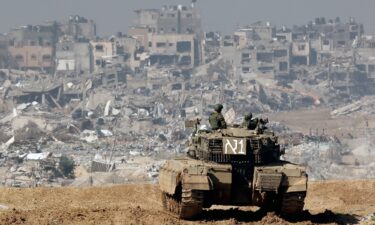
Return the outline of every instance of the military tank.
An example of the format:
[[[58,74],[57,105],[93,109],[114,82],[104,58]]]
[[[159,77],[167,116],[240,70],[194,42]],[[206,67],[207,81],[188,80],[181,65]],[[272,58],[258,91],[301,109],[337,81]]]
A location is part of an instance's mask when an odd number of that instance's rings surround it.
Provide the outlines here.
[[[284,216],[298,214],[303,210],[307,187],[308,176],[304,167],[279,159],[283,152],[274,133],[262,129],[250,130],[236,126],[214,131],[204,130],[196,130],[189,141],[189,149],[186,157],[169,160],[161,167],[159,175],[159,184],[162,194],[162,201],[164,209],[183,219],[192,219],[200,215],[204,208],[209,208],[213,205],[254,206],[274,211]]]

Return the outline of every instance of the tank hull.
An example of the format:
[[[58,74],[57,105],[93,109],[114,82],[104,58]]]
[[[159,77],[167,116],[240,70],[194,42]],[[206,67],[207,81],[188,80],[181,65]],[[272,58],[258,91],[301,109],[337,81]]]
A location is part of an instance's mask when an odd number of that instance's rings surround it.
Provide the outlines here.
[[[303,201],[306,195],[307,187],[307,176],[305,172],[305,168],[288,162],[282,161],[276,163],[260,166],[224,164],[209,162],[187,158],[180,158],[182,159],[169,160],[161,167],[159,175],[159,182],[160,188],[163,194],[163,202],[169,203],[169,205],[177,204],[180,211],[172,210],[165,205],[166,209],[185,219],[193,218],[199,214],[203,208],[208,208],[212,205],[239,205],[237,206],[250,205],[271,208],[283,214],[291,214],[300,212],[303,208]],[[186,208],[193,209],[189,214]],[[195,203],[189,205],[185,202]],[[184,209],[186,213],[181,213]]]

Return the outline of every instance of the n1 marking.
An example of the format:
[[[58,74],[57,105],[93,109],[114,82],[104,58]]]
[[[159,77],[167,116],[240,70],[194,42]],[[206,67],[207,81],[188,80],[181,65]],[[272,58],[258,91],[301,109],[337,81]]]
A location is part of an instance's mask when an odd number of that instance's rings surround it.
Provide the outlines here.
[[[239,154],[244,155],[247,153],[245,152],[244,151],[244,139],[238,140],[239,139],[234,139],[232,140],[233,144],[233,146],[230,140],[231,139],[226,139],[226,142],[224,148],[224,154],[232,154],[236,155]],[[228,153],[229,149],[230,149],[232,153]]]

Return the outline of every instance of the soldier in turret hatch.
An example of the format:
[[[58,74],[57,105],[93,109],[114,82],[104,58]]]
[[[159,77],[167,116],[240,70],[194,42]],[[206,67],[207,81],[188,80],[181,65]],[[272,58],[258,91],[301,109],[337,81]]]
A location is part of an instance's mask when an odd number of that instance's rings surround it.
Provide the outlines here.
[[[268,119],[256,118],[252,118],[252,113],[245,113],[244,118],[244,120],[241,126],[242,127],[250,130],[254,130],[259,129],[257,130],[262,130],[266,129],[265,124],[267,124],[269,122]]]
[[[244,120],[241,126],[243,128],[245,128],[251,130],[255,130],[257,126],[258,122],[258,119],[257,118],[253,119],[252,117],[252,113],[245,113],[244,118]]]
[[[227,125],[223,115],[221,114],[222,108],[223,110],[223,105],[219,104],[218,104],[214,106],[214,110],[211,114],[209,118],[209,122],[212,129],[212,130],[225,129],[227,128]]]

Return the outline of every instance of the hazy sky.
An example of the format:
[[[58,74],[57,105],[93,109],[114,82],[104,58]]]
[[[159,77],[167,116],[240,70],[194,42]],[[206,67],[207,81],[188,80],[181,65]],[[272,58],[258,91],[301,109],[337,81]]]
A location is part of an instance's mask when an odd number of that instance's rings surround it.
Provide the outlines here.
[[[364,23],[365,27],[367,33],[375,33],[375,0],[198,0],[197,6],[202,16],[203,24],[205,30],[219,30],[227,33],[231,32],[239,25],[245,25],[260,20],[266,20],[278,25],[282,25],[303,24],[312,19],[318,16],[325,16],[331,18],[339,16],[346,20],[351,16]],[[95,20],[98,26],[99,35],[105,35],[112,34],[118,31],[126,32],[134,17],[134,10],[141,8],[159,8],[163,5],[172,4],[190,4],[190,0],[0,0],[0,32],[3,33],[8,31],[11,27],[29,24],[37,24],[49,20],[61,20],[65,19],[72,14],[78,14]]]

